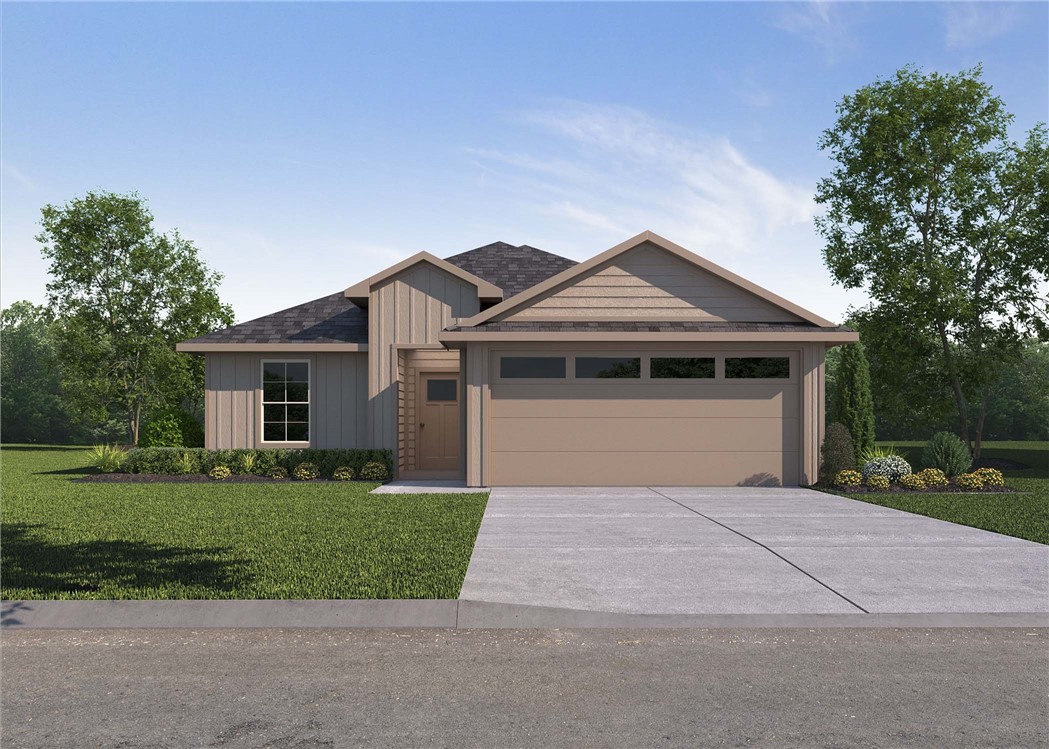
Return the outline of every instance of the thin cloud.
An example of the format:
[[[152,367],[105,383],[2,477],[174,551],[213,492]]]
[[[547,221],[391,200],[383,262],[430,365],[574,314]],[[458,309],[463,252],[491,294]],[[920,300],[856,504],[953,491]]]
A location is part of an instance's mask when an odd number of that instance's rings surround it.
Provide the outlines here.
[[[783,3],[779,8],[773,25],[781,30],[798,36],[820,47],[829,62],[834,62],[855,47],[855,40],[845,18],[845,3],[833,3],[828,0],[814,0],[810,2],[798,3]]]
[[[948,48],[959,48],[976,46],[1003,35],[1012,29],[1017,21],[1016,8],[1004,3],[989,3],[969,2],[967,3],[949,3],[945,5],[944,21],[945,25],[945,42]]]

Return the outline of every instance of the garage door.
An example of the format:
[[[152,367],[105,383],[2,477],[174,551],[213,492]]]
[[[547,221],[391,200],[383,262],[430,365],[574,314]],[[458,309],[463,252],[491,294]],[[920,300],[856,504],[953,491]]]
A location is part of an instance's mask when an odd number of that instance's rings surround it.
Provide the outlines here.
[[[797,354],[792,352],[612,353],[570,355],[531,351],[493,353],[490,421],[489,478],[491,485],[795,485],[799,474],[799,391]]]

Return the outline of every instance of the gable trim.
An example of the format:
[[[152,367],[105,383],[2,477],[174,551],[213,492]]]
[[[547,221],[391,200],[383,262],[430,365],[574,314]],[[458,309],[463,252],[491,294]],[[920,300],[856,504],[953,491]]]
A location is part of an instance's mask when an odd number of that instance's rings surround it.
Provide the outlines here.
[[[503,296],[502,290],[489,282],[450,263],[427,252],[422,251],[346,289],[343,295],[359,306],[367,306],[369,295],[372,287],[420,263],[428,263],[476,287],[480,301],[489,302],[502,300]]]
[[[511,312],[527,307],[531,301],[551,290],[585,274],[644,243],[650,243],[671,254],[806,321],[822,327],[835,327],[835,323],[825,319],[668,240],[650,231],[645,231],[580,264],[552,277],[541,283],[472,317],[461,322],[461,327],[474,327]]]

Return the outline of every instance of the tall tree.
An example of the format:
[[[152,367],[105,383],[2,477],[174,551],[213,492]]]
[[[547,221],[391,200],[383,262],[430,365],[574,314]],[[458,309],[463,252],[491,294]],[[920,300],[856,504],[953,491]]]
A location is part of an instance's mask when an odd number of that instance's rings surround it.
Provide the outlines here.
[[[1029,336],[1049,336],[1049,302],[1041,291],[1049,275],[1049,152],[1044,124],[1031,129],[1022,145],[1009,140],[1008,127],[1013,119],[982,78],[980,67],[955,75],[927,74],[908,66],[891,78],[867,85],[838,103],[836,124],[821,135],[820,148],[828,151],[836,164],[831,175],[819,182],[815,200],[828,207],[817,226],[825,240],[824,258],[835,280],[848,288],[866,287],[872,299],[867,316],[903,332],[908,340],[936,340],[936,370],[950,388],[960,433],[978,457],[989,394],[1004,365],[1018,356]]]
[[[42,230],[37,238],[50,262],[49,302],[57,318],[58,351],[69,400],[80,412],[98,417],[106,410],[114,409],[123,417],[131,444],[137,444],[143,410],[170,399],[169,387],[183,388],[192,364],[174,350],[174,343],[232,323],[232,309],[219,300],[217,289],[221,276],[203,264],[194,245],[174,231],[170,235],[157,233],[144,200],[135,194],[123,195],[107,192],[91,192],[60,207],[49,205],[42,209]]]
[[[875,446],[875,421],[870,378],[869,366],[861,343],[843,346],[838,360],[834,385],[834,398],[832,404],[832,421],[841,423],[849,432],[852,438],[855,456],[861,456]]]

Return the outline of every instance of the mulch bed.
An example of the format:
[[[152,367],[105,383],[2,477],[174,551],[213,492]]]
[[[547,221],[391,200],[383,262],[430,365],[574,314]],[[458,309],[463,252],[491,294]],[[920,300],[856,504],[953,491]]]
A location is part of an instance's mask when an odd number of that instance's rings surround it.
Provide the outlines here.
[[[994,468],[1001,471],[1012,470],[1023,470],[1031,467],[1026,464],[1008,459],[1004,458],[982,458],[975,462],[970,470],[974,470],[980,468]]]
[[[918,490],[907,489],[898,485],[891,485],[888,490],[877,490],[863,485],[847,487],[840,487],[836,486],[830,487],[834,490],[850,494],[932,494],[953,493],[980,494],[1013,493],[1019,490],[1008,486],[993,486],[980,489],[968,489],[952,484],[944,487],[934,487]]]
[[[214,480],[205,474],[181,474],[177,475],[155,474],[99,473],[86,475],[73,481],[88,483],[290,483],[354,483],[352,482],[337,482],[331,479],[318,479],[308,482],[300,482],[291,478],[283,479],[272,479],[266,476],[246,475],[233,475],[226,479],[220,480]]]

